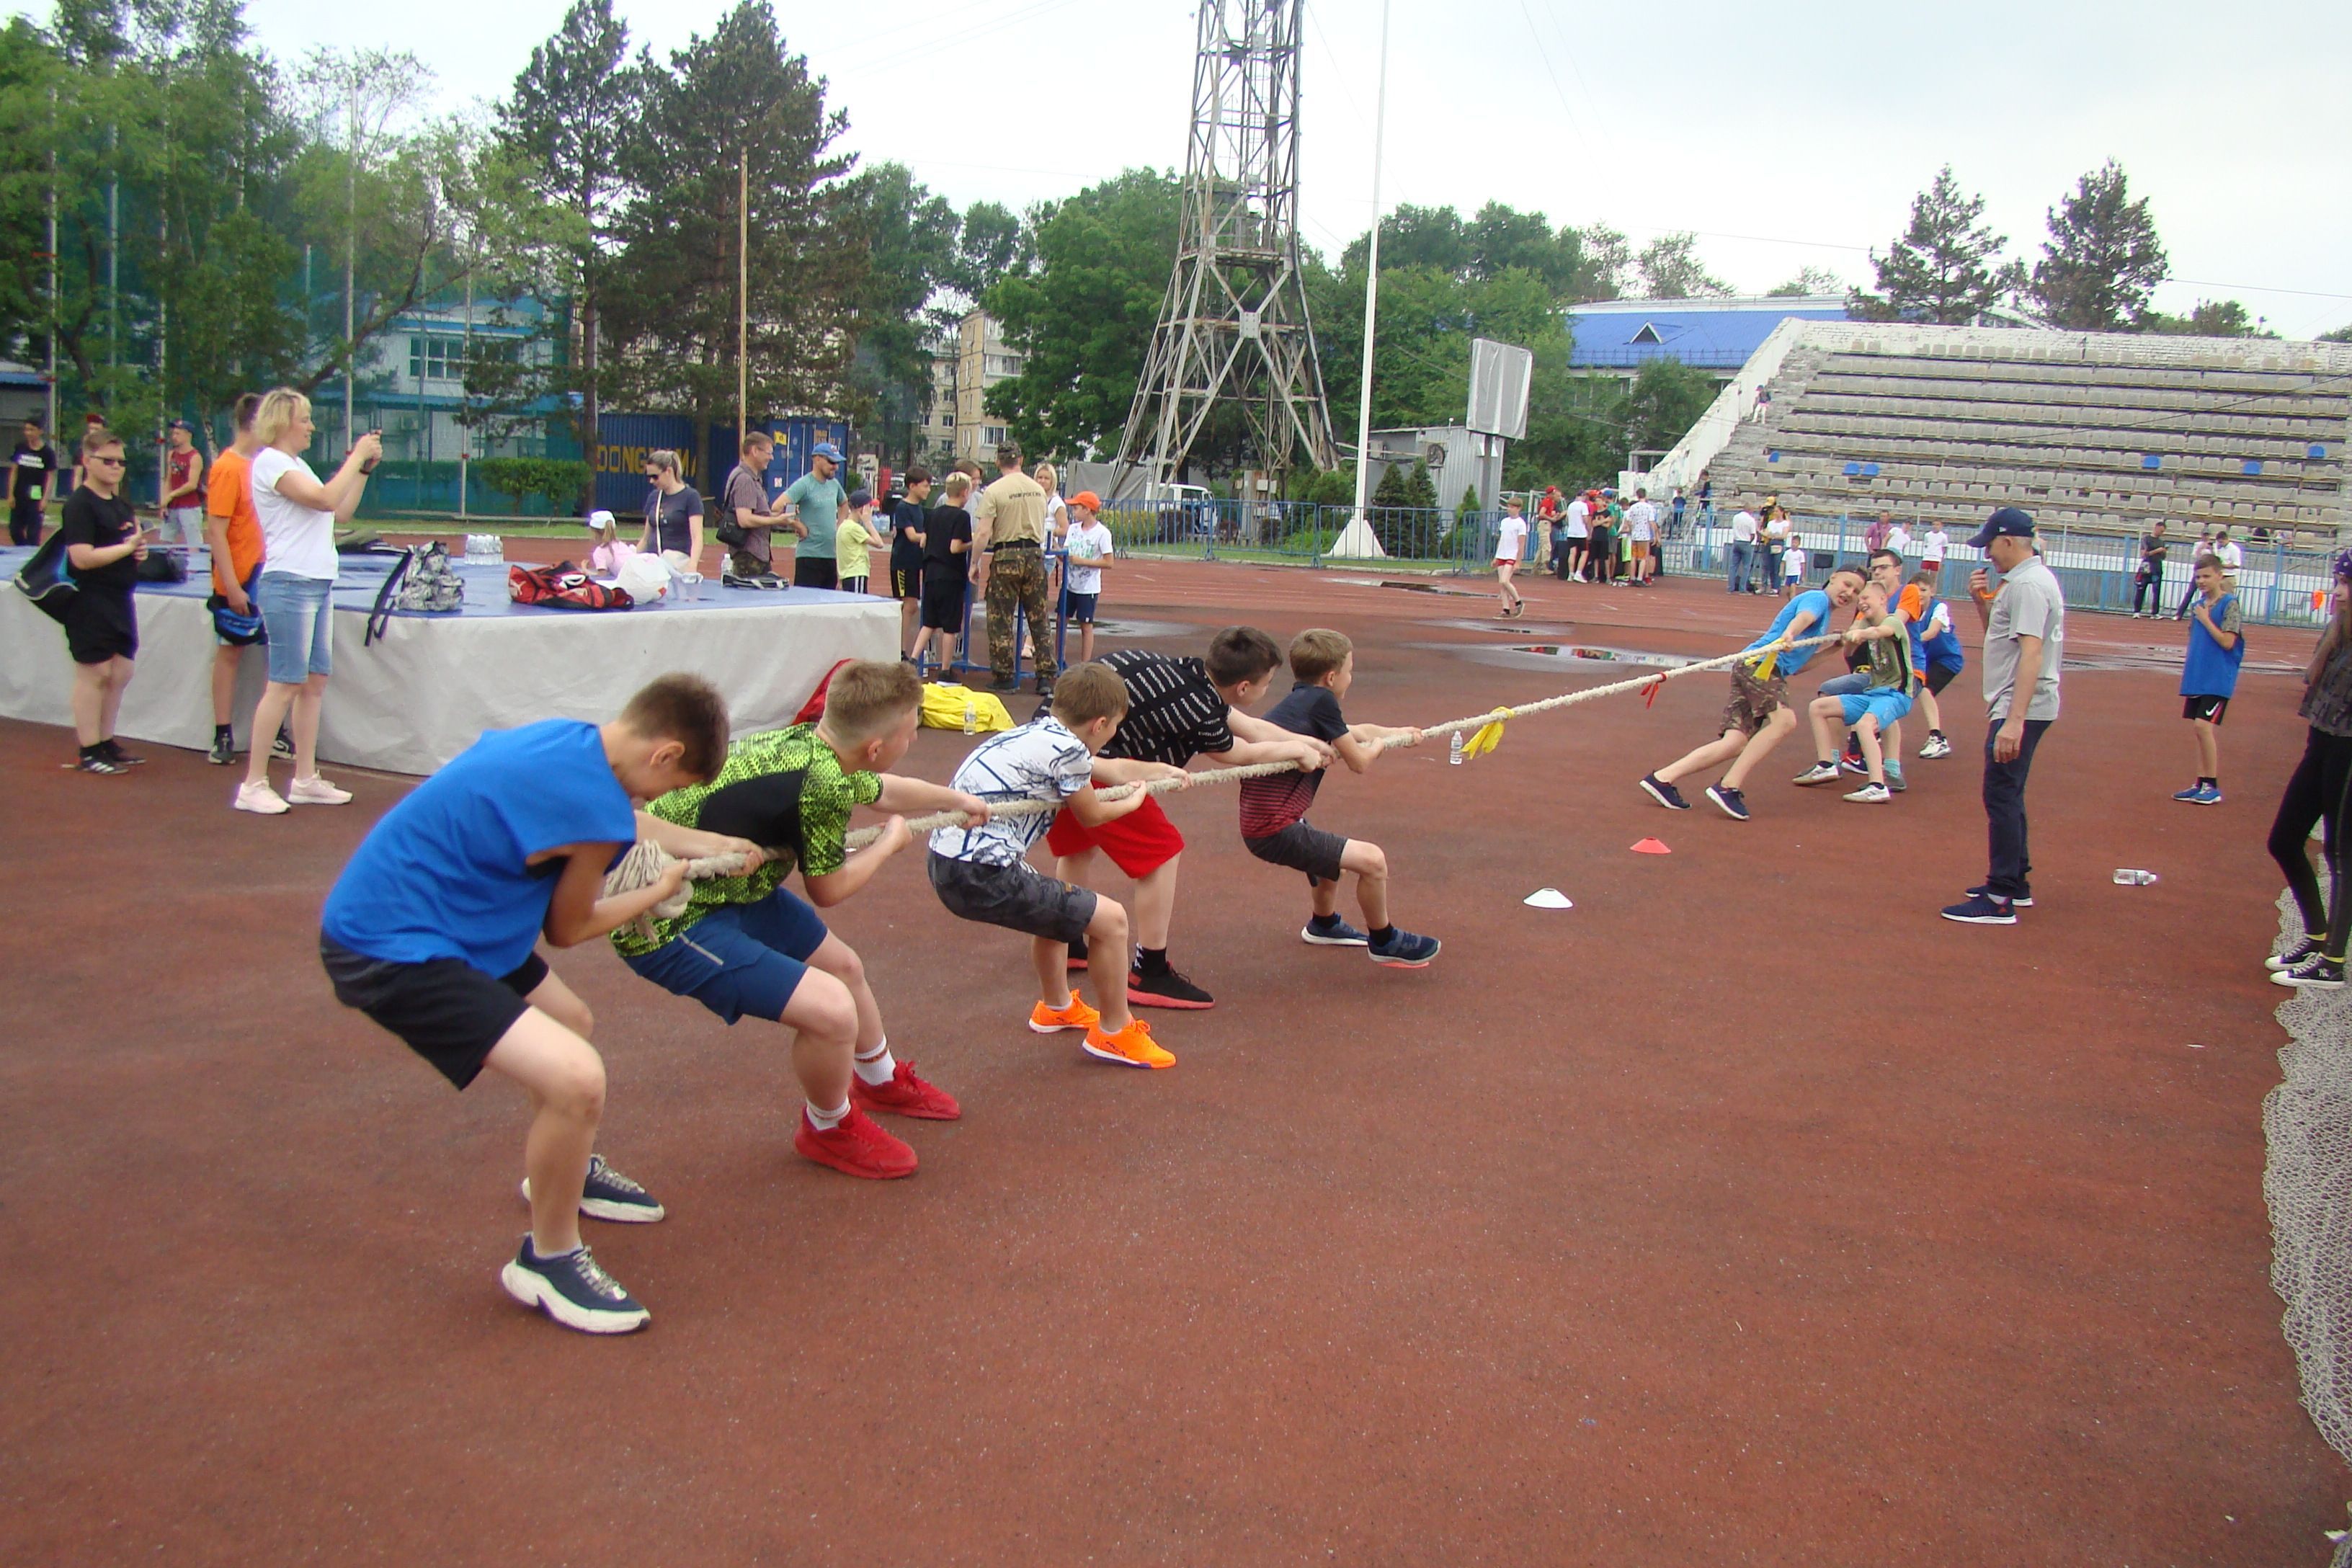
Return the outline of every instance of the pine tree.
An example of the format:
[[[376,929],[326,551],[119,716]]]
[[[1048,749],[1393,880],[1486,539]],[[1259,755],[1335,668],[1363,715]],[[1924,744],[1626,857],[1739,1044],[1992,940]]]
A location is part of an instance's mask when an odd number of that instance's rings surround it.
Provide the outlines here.
[[[1961,192],[1948,164],[1940,170],[1930,187],[1915,197],[1908,228],[1893,241],[1885,256],[1871,251],[1878,288],[1875,295],[1857,289],[1848,296],[1849,311],[1864,319],[1909,321],[1950,325],[1968,325],[2021,284],[2021,268],[1997,261],[2008,240],[1980,222],[1985,199]]]
[[[2045,318],[2053,326],[2074,331],[2109,331],[2141,326],[2147,319],[2153,289],[2168,275],[2168,260],[2160,244],[2147,198],[2130,201],[2126,173],[2112,160],[2099,170],[2083,174],[2074,191],[2048,214],[2050,233],[2042,260],[2034,267],[2030,292]]]

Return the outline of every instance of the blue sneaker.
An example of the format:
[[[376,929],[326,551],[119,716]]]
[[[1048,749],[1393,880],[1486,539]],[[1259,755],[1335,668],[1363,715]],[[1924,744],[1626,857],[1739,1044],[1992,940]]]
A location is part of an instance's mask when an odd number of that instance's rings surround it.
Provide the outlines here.
[[[1675,810],[1689,810],[1691,806],[1674,784],[1660,780],[1654,774],[1647,774],[1638,782],[1638,786],[1660,805]]]
[[[579,1210],[590,1217],[618,1223],[654,1223],[665,1218],[666,1209],[637,1183],[607,1164],[601,1154],[592,1154]],[[527,1205],[530,1200],[530,1183],[527,1176],[521,1184],[521,1196]]]
[[[1427,966],[1440,952],[1442,943],[1436,939],[1392,928],[1390,939],[1384,943],[1368,942],[1368,953],[1373,962],[1389,967],[1417,968]]]
[[[1744,803],[1744,793],[1738,789],[1717,784],[1708,786],[1705,792],[1706,796],[1728,816],[1738,821],[1748,821],[1751,815]]]
[[[515,1300],[540,1310],[558,1322],[583,1332],[613,1334],[633,1331],[647,1324],[651,1315],[596,1264],[585,1246],[550,1259],[538,1257],[527,1234],[515,1258],[501,1269],[501,1284]]]
[[[1945,919],[1963,923],[2012,925],[2017,923],[2017,917],[2010,901],[1994,899],[1989,895],[1979,894],[1962,903],[1944,908],[1940,912]]]
[[[1336,916],[1327,924],[1312,919],[1301,931],[1300,935],[1302,942],[1315,945],[1368,946],[1370,940],[1367,933]]]
[[[2177,802],[2191,804],[2200,804],[2205,787],[2200,783],[2181,791],[2175,792],[2171,797]]]
[[[2201,784],[2189,798],[2190,803],[2204,805],[2217,805],[2222,803],[2223,795],[2216,784]]]
[[[2029,891],[2013,897],[2009,901],[2014,909],[2027,909],[2034,907],[2034,900]],[[1984,899],[1990,896],[1990,884],[1980,884],[1966,890],[1966,896],[1970,899]]]

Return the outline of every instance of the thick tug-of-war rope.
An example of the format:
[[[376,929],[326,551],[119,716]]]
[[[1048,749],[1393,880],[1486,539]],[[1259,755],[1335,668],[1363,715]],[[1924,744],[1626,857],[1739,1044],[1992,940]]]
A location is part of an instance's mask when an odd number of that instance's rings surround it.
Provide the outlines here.
[[[1842,640],[1843,634],[1830,634],[1737,652],[1645,675],[1421,728],[1427,738],[1470,731],[1475,737],[1465,755],[1490,751],[1499,740],[1504,721],[1633,691],[1654,691],[1667,680],[1765,658],[1769,654]],[[1115,802],[1140,789],[1158,794],[1299,771],[1297,762],[1237,765],[1188,773],[1182,777],[1122,784],[1099,790],[1099,798]],[[673,858],[651,840],[639,840],[607,877],[603,892],[609,898],[646,887],[660,877]],[[740,875],[745,868],[742,855],[723,855],[688,861],[688,880]],[[964,812],[948,811],[908,819],[906,825],[911,835],[963,826],[970,820]],[[992,807],[993,817],[1016,817],[1056,813],[1059,804],[1023,798]],[[689,895],[683,889],[635,922],[637,930],[650,941],[650,917],[673,918],[686,910]],[[874,826],[847,834],[845,847],[854,851],[876,842],[886,829]]]

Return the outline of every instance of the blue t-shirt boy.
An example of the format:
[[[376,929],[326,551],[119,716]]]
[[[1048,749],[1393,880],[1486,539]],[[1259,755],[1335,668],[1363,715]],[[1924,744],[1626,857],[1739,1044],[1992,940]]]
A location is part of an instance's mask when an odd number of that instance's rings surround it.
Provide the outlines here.
[[[2231,647],[2224,650],[2201,618],[2192,616],[2179,691],[2181,696],[2232,697],[2245,649],[2242,614],[2234,594],[2226,594],[2204,607],[2206,616],[2222,633],[2231,636]]]
[[[1781,608],[1767,631],[1748,646],[1747,651],[1759,651],[1768,647],[1786,633],[1801,614],[1810,611],[1812,616],[1801,635],[1808,637],[1825,636],[1832,604],[1825,590],[1813,589],[1796,595]],[[1826,643],[1784,651],[1776,661],[1775,669],[1784,677],[1799,674]]]
[[[455,958],[493,977],[511,974],[530,958],[546,921],[560,864],[533,868],[529,858],[571,844],[611,842],[623,851],[637,837],[635,807],[607,759],[598,726],[585,721],[554,720],[488,733],[409,794],[370,831],[329,894],[322,920],[322,932],[338,944],[365,957],[404,964]]]

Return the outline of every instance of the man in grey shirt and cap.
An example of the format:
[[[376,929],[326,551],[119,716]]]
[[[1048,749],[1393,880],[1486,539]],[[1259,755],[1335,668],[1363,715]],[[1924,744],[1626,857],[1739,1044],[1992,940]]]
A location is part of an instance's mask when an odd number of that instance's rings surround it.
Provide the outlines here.
[[[2020,508],[1998,509],[1970,541],[2002,574],[1997,595],[1990,588],[1988,572],[1980,568],[1970,576],[1970,595],[1985,626],[1983,688],[1992,728],[1987,738],[1982,796],[1989,820],[1990,876],[1963,902],[1943,909],[1943,917],[1964,923],[2015,924],[2017,908],[2032,906],[2024,791],[2034,753],[2058,710],[2065,601],[2056,577],[2037,553],[2033,521]]]

